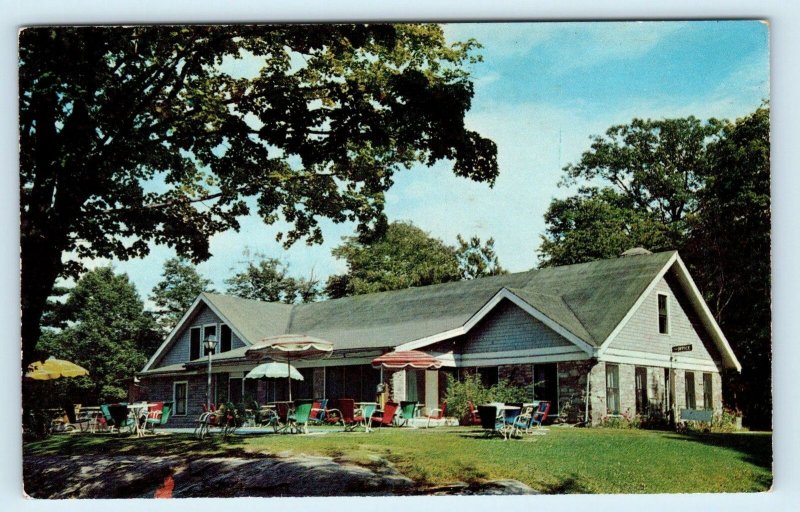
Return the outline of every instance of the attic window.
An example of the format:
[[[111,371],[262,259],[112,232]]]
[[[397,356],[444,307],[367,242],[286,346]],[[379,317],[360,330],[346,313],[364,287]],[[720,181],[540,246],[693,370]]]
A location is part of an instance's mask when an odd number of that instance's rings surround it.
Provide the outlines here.
[[[659,333],[664,334],[669,334],[668,309],[668,296],[664,294],[658,294],[658,321]]]
[[[231,350],[231,340],[232,342],[231,330],[229,326],[225,324],[221,324],[220,329],[220,352],[226,352]]]

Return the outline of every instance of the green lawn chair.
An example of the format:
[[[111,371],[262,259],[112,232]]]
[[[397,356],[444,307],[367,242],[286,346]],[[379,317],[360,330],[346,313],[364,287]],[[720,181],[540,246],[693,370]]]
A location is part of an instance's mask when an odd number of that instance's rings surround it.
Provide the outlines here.
[[[129,433],[132,432],[134,425],[134,421],[129,416],[129,412],[127,407],[127,403],[119,403],[121,404],[101,405],[101,409],[112,431],[116,429],[118,433],[122,433],[122,428],[127,428]],[[105,416],[107,412],[109,416]]]
[[[289,428],[296,433],[303,432],[304,434],[308,434],[308,424],[310,417],[313,404],[312,402],[305,402],[299,404],[293,413],[288,415],[287,419]]]
[[[418,402],[416,401],[400,401],[400,412],[397,416],[397,425],[402,426],[407,425],[411,419],[415,417],[416,406]]]
[[[147,428],[150,427],[150,433],[155,435],[155,426],[162,426],[166,425],[171,415],[173,407],[173,402],[164,402],[161,411],[152,411],[149,413],[145,423],[145,431],[147,434]]]

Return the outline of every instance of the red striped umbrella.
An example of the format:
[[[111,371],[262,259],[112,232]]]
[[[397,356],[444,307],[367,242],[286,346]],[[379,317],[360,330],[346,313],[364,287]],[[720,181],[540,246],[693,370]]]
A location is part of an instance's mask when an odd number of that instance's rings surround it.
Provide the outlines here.
[[[372,360],[372,366],[375,368],[400,369],[408,367],[416,369],[437,369],[442,366],[442,362],[433,356],[424,352],[412,350],[413,351],[401,351],[389,352]]]

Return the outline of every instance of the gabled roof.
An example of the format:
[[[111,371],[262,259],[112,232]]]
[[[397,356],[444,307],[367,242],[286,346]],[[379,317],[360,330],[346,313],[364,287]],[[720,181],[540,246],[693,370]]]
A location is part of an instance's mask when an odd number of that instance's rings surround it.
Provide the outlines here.
[[[289,305],[248,300],[216,294],[202,294],[199,298],[223,318],[246,344],[251,345],[268,336],[283,334],[306,334],[333,342],[336,350],[391,348],[412,349],[465,333],[502,299],[512,300],[588,351],[600,348],[620,329],[633,309],[642,301],[646,291],[679,259],[675,251],[624,257],[565,266],[539,269],[507,275],[350,297],[307,304]],[[736,360],[712,318],[703,320],[721,347],[729,352],[728,362]],[[704,314],[709,311],[700,297],[699,311]],[[238,352],[232,350],[225,358],[238,357]]]
[[[279,335],[285,333],[289,324],[292,311],[292,305],[280,303],[271,303],[206,292],[201,295],[206,299],[206,303],[233,326],[237,329],[240,339],[248,344],[255,344],[265,337]]]

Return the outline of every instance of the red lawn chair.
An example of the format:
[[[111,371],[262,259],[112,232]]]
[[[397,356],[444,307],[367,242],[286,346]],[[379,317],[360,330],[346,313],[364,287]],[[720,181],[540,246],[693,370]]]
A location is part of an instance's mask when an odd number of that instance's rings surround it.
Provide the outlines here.
[[[481,425],[481,419],[479,414],[472,401],[467,401],[469,409],[469,415],[467,425]]]
[[[398,406],[395,402],[390,401],[385,404],[383,411],[376,411],[369,419],[371,427],[377,424],[379,428],[383,426],[392,426]]]

